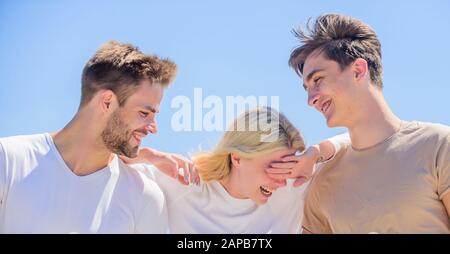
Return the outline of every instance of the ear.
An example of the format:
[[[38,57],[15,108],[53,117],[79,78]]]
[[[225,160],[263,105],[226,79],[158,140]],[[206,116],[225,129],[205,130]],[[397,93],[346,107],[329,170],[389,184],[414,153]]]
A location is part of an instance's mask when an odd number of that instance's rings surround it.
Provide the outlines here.
[[[354,75],[355,80],[359,83],[367,78],[369,73],[368,64],[366,60],[361,58],[357,58],[354,62],[352,66],[352,68]]]
[[[238,154],[234,153],[231,153],[230,156],[231,164],[236,168],[238,168],[240,166],[241,162],[241,158]]]
[[[113,91],[109,90],[101,90],[99,96],[99,104],[102,111],[103,112],[107,113],[108,112],[114,112],[115,110],[118,106],[118,102],[116,96]]]

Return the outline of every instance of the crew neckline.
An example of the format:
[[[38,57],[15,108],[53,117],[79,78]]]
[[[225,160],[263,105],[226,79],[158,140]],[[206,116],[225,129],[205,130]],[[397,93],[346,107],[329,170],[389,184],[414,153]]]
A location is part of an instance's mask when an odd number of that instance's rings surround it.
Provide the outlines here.
[[[396,131],[390,136],[383,140],[371,146],[364,148],[354,148],[350,143],[349,147],[351,150],[352,151],[357,153],[366,152],[377,148],[387,143],[402,133],[406,130],[411,128],[412,127],[417,125],[417,122],[415,121],[403,121],[404,125]]]

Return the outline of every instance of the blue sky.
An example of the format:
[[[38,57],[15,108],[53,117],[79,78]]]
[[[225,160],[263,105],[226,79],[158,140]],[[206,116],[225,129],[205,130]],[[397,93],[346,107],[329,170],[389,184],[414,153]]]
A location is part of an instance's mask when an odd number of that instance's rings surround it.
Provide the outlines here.
[[[209,148],[214,145],[222,133],[213,131],[175,132],[171,127],[171,117],[179,109],[171,108],[171,102],[178,94],[193,98],[195,87],[202,87],[204,96],[214,95],[224,99],[228,96],[279,96],[281,109],[301,131],[308,145],[340,132],[344,129],[328,129],[322,115],[306,105],[306,94],[301,87],[301,82],[287,64],[289,54],[298,44],[290,30],[306,23],[309,18],[328,12],[335,12],[356,17],[371,25],[377,33],[382,44],[384,71],[385,97],[395,113],[403,119],[450,124],[449,102],[450,86],[447,79],[450,68],[450,51],[448,47],[450,39],[450,0],[406,1],[181,1],[15,1],[1,0],[0,8],[0,137],[56,131],[63,127],[77,111],[80,95],[80,79],[83,66],[102,42],[112,39],[137,45],[142,51],[170,58],[178,64],[179,72],[176,80],[166,92],[158,119],[159,133],[146,139],[143,144],[162,150],[186,154],[197,150],[199,146]]]

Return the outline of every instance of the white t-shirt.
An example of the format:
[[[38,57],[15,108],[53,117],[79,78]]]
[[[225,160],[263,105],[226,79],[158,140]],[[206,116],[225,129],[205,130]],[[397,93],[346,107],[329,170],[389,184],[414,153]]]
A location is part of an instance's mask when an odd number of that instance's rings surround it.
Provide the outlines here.
[[[193,185],[186,186],[181,184],[175,179],[164,174],[152,165],[134,164],[133,168],[144,173],[158,183],[165,195],[168,209],[170,233],[256,233],[260,234],[267,233],[300,233],[303,216],[304,194],[310,182],[308,182],[299,187],[292,187],[293,180],[288,180],[287,186],[277,189],[265,204],[258,205],[250,199],[238,199],[231,196],[218,181],[213,181],[209,183],[201,182],[199,186]],[[350,140],[347,133],[327,139],[334,145],[336,151],[340,150],[342,145],[348,144]]]
[[[134,164],[133,168],[146,173],[150,178],[154,179],[164,192],[168,209],[170,233],[256,233],[260,234],[267,233],[299,233],[302,225],[304,193],[307,184],[294,188],[291,183],[275,191],[266,204],[258,205],[250,199],[238,199],[230,196],[219,182],[213,181],[209,183],[201,182],[199,186],[192,184],[188,186],[180,184],[177,180],[166,175],[152,165]]]
[[[66,165],[56,148],[50,135],[45,134],[9,137],[0,139],[0,233],[168,233],[167,210],[163,193],[155,183],[141,173],[128,167],[116,156],[105,168],[86,176],[77,176]]]

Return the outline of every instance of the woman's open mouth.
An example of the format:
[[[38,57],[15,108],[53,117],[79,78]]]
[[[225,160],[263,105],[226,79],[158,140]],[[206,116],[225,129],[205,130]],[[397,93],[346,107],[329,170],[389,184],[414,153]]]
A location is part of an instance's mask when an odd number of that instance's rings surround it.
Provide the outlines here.
[[[266,186],[260,186],[260,190],[263,195],[268,198],[269,197],[271,196],[274,190],[273,190]]]

